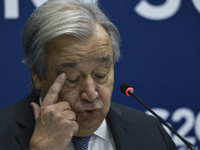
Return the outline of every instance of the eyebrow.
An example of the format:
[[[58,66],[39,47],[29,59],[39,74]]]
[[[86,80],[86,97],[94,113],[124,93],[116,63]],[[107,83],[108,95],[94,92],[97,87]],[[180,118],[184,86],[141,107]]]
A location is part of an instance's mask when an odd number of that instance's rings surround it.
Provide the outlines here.
[[[64,68],[74,68],[79,64],[76,62],[65,62],[67,63],[63,63],[55,68],[58,70],[62,70]]]
[[[112,62],[112,58],[111,55],[106,55],[108,56],[104,56],[96,60],[96,63],[101,63],[108,62]]]
[[[67,62],[63,63],[55,68],[58,70],[62,70],[64,68],[76,68],[74,67],[78,66],[79,63],[75,62]],[[108,62],[112,62],[112,56],[110,55],[106,55],[108,56],[104,56],[95,60],[97,61],[94,63],[101,63]]]

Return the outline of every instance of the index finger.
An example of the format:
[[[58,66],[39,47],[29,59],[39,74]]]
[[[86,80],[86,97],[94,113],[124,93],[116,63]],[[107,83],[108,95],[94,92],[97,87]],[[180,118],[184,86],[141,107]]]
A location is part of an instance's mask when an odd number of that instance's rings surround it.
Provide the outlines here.
[[[61,73],[56,79],[52,86],[50,88],[45,97],[43,101],[43,105],[51,105],[56,103],[58,98],[58,95],[61,90],[63,85],[64,85],[65,82],[67,77],[66,74],[67,73]]]

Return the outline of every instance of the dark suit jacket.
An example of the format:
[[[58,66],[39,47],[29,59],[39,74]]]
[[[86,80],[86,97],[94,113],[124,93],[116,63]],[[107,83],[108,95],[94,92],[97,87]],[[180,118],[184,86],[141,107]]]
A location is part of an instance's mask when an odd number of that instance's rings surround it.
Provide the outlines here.
[[[176,147],[168,135],[157,120],[152,117],[145,114],[144,113],[112,102],[107,118],[108,123],[111,128],[117,150],[175,150]],[[22,100],[15,103],[5,108],[0,111],[0,150],[25,150],[29,147],[29,142],[34,130],[35,122],[33,110],[31,106],[30,107],[30,102],[34,102],[39,103],[38,98],[33,92]]]

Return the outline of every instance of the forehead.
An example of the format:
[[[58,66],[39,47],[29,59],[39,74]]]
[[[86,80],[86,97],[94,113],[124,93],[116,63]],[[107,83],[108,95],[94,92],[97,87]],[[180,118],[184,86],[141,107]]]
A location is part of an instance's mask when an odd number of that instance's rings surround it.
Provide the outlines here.
[[[87,62],[90,63],[96,61],[94,62],[112,61],[113,63],[113,52],[112,45],[110,37],[104,28],[98,24],[96,25],[96,29],[94,32],[92,36],[83,41],[75,37],[68,35],[62,35],[57,37],[50,41],[47,45],[47,63],[61,64],[62,63],[71,63],[71,65],[79,63]]]

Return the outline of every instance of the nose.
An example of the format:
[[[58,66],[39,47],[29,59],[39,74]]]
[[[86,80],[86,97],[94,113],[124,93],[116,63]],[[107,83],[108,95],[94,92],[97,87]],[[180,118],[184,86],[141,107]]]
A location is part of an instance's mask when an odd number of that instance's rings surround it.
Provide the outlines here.
[[[96,100],[99,95],[99,94],[96,90],[96,84],[92,77],[91,76],[87,76],[83,82],[82,86],[81,97],[80,95],[81,100],[87,101],[91,103]]]

